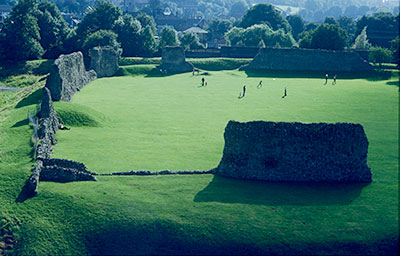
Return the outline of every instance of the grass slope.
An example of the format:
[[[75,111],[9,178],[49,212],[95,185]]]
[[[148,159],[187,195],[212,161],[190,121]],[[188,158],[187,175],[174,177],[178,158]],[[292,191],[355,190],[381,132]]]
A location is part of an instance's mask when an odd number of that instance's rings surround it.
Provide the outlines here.
[[[196,175],[141,177],[99,177],[99,182],[81,182],[62,184],[42,182],[37,196],[22,203],[15,203],[20,189],[29,175],[31,165],[30,129],[24,122],[27,110],[33,110],[40,95],[36,93],[7,113],[7,117],[0,125],[0,211],[2,218],[13,224],[18,243],[17,254],[22,255],[148,254],[267,254],[390,254],[395,254],[398,232],[398,88],[385,84],[392,81],[339,80],[337,86],[322,86],[323,79],[263,78],[263,89],[255,89],[260,77],[249,77],[238,71],[211,72],[207,87],[199,88],[200,77],[185,74],[165,77],[120,77],[97,79],[74,96],[72,103],[55,104],[58,111],[72,110],[72,115],[63,118],[74,120],[71,131],[59,131],[54,157],[64,157],[85,162],[92,170],[103,172],[136,169],[208,169],[217,165],[222,153],[224,127],[229,119],[244,121],[256,119],[279,121],[326,122],[355,122],[363,124],[370,142],[368,163],[372,169],[374,182],[370,184],[316,185],[282,184],[235,180],[209,175]],[[247,96],[240,100],[236,99],[243,84],[248,84]],[[284,87],[288,87],[288,98],[281,99]],[[95,120],[99,125],[86,126],[86,120]]]

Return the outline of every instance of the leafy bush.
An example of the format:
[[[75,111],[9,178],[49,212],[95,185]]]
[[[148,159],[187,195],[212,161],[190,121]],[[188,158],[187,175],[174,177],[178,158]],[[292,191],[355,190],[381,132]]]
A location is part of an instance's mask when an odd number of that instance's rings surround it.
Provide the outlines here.
[[[99,30],[91,35],[87,38],[83,45],[83,48],[86,55],[90,49],[97,46],[111,46],[116,49],[117,49],[121,46],[120,45],[117,41],[117,35],[113,32],[109,30]]]
[[[392,54],[390,50],[386,48],[378,47],[371,47],[369,51],[369,61],[375,64],[379,64],[380,68],[382,65],[382,63],[390,62],[392,59]]]

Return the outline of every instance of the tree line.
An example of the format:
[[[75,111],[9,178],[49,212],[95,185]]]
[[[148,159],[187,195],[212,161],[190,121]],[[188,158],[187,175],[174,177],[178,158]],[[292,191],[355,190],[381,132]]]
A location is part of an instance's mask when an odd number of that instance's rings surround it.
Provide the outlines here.
[[[57,58],[59,54],[82,51],[86,57],[91,47],[110,45],[116,48],[122,48],[124,56],[151,56],[165,46],[182,45],[186,50],[204,48],[197,35],[193,33],[182,33],[178,35],[177,31],[166,25],[157,36],[156,24],[153,17],[145,13],[139,13],[134,17],[129,14],[123,14],[120,8],[102,0],[97,0],[94,6],[88,10],[80,23],[73,29],[69,28],[55,4],[46,1],[40,2],[36,0],[19,0],[6,19],[0,31],[0,57],[9,60],[29,60],[41,58]],[[233,22],[225,19],[214,19],[205,28],[208,32],[208,40],[226,40],[227,44],[233,46],[258,47],[297,47],[318,49],[339,50],[346,48],[367,49],[373,46],[391,48],[394,54],[398,53],[398,38],[390,43],[386,40],[370,40],[366,37],[369,31],[395,30],[399,23],[399,16],[394,16],[389,13],[376,13],[371,16],[364,16],[357,20],[347,17],[337,19],[327,16],[322,24],[306,22],[298,15],[284,17],[275,7],[269,4],[258,4],[247,10],[242,17]]]

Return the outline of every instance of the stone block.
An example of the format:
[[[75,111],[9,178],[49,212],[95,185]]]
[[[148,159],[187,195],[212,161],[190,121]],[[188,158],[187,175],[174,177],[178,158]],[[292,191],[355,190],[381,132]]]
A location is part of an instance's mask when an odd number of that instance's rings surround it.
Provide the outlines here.
[[[229,121],[224,133],[225,145],[222,158],[217,169],[217,173],[223,176],[245,179],[286,182],[371,182],[371,171],[367,164],[368,140],[361,124],[343,123],[330,124],[324,123],[316,123],[312,124],[256,121],[244,123]]]

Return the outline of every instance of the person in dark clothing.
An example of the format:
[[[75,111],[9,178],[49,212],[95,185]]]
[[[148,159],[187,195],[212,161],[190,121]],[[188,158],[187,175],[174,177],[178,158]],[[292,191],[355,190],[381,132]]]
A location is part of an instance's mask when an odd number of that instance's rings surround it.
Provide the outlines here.
[[[327,73],[325,76],[325,84],[323,85],[326,85],[327,84],[329,75]]]
[[[333,78],[332,86],[333,85],[337,84],[336,83],[337,75],[335,74]]]
[[[260,80],[259,84],[257,86],[258,89],[262,87],[262,80]]]
[[[284,90],[284,95],[281,97],[284,98],[287,96],[287,91],[286,86]]]
[[[239,93],[239,97],[238,98],[240,99],[244,97],[245,95],[246,89],[246,85],[243,85],[243,89],[241,93]]]
[[[205,80],[203,76],[202,81],[202,86],[206,85],[205,84]]]

